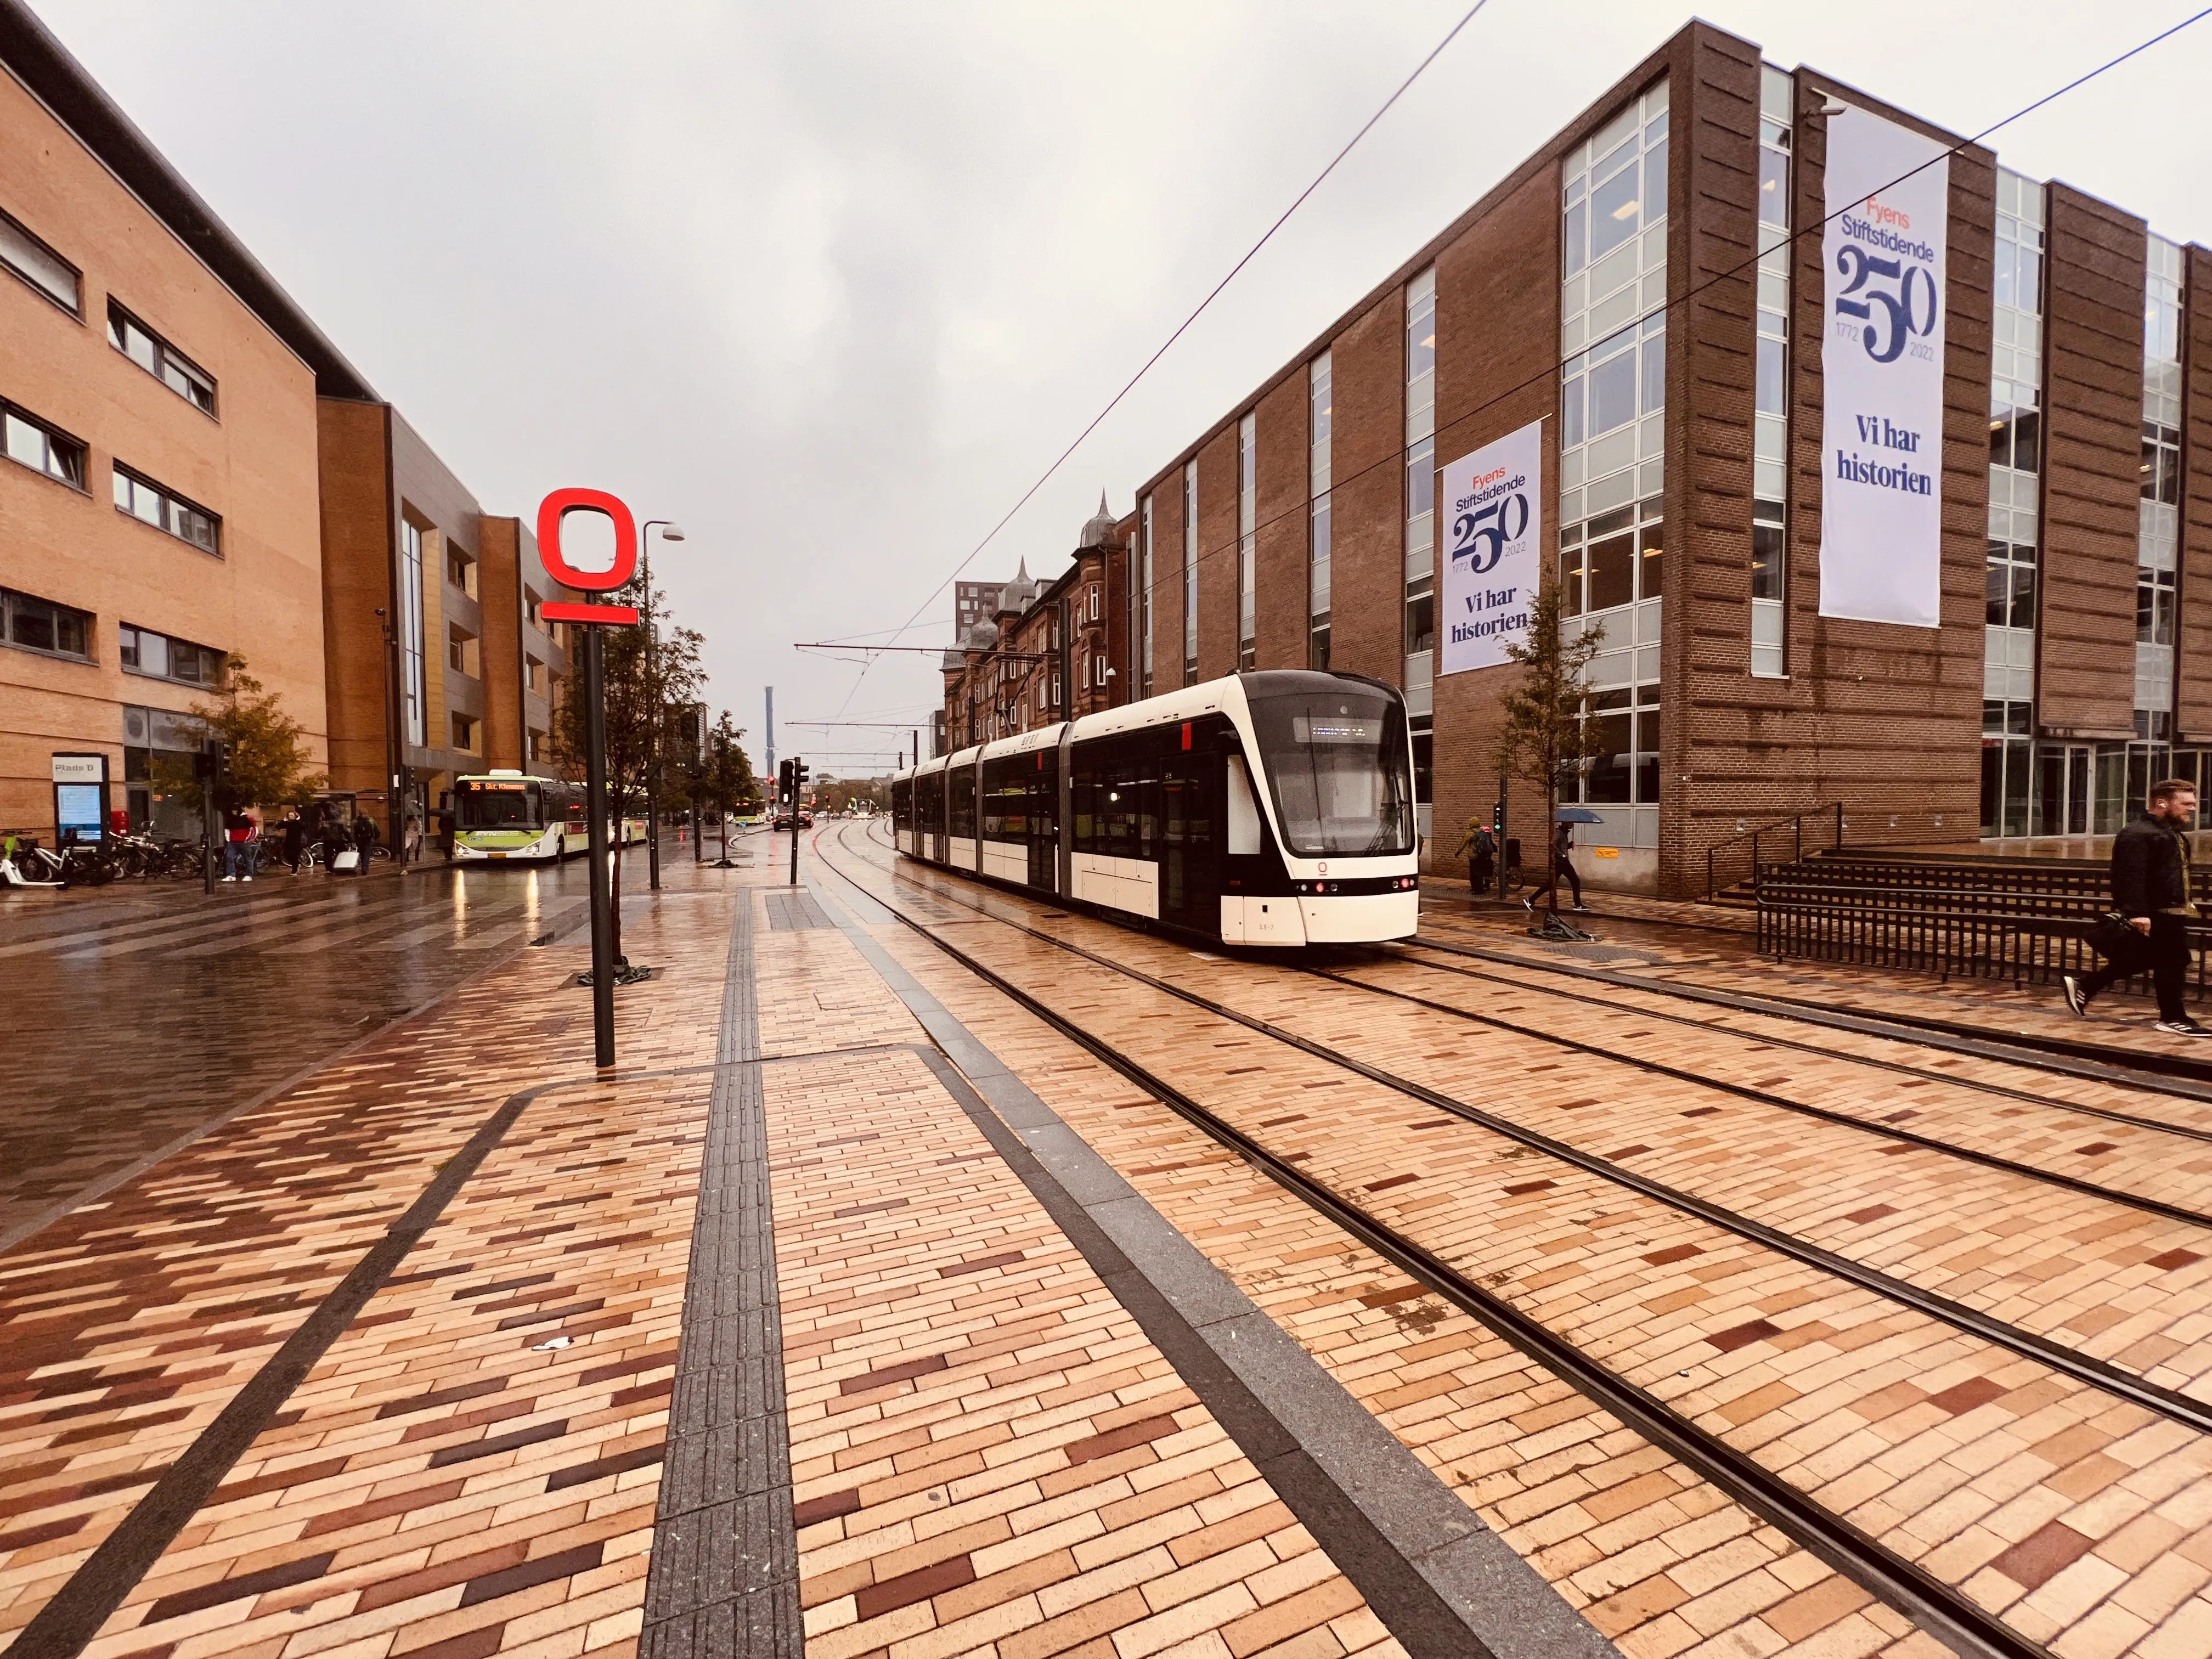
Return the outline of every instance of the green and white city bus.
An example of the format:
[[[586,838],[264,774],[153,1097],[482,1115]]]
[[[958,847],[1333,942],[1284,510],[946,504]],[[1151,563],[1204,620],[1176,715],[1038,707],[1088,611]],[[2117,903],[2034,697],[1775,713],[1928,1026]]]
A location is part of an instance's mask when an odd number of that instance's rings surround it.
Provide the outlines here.
[[[588,848],[585,785],[496,769],[486,774],[457,778],[453,789],[454,860],[554,861]],[[619,825],[619,844],[630,845],[644,837],[644,820],[627,817]]]

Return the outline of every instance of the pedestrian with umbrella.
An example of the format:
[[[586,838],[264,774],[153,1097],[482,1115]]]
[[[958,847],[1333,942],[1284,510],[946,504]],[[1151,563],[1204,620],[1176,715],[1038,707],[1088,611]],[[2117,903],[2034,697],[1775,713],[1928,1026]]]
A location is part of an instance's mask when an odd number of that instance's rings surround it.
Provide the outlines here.
[[[1573,826],[1577,823],[1602,823],[1601,816],[1582,806],[1559,808],[1555,813],[1550,868],[1545,884],[1523,902],[1533,915],[1537,897],[1545,898],[1555,905],[1557,888],[1563,877],[1570,885],[1573,895],[1572,911],[1588,914],[1588,907],[1583,903],[1578,873],[1571,862]]]

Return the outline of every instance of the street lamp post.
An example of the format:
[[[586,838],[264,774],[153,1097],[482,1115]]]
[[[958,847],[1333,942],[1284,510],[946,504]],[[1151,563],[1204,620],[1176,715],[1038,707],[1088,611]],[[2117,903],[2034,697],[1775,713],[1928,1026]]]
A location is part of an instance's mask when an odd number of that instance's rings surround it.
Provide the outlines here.
[[[647,847],[650,890],[658,890],[661,885],[659,838],[662,729],[665,720],[657,669],[657,622],[653,611],[650,559],[651,530],[661,526],[663,542],[685,540],[684,532],[671,520],[647,520],[641,531],[647,634],[647,675],[651,710],[647,787],[648,825]]]

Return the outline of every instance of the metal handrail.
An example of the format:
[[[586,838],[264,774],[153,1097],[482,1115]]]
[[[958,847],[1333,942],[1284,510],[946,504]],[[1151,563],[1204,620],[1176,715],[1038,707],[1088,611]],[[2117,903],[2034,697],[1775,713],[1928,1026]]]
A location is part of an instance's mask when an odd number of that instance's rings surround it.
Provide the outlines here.
[[[1756,880],[1759,949],[1776,960],[1791,957],[1982,978],[2010,979],[2018,988],[2093,969],[2099,957],[2089,941],[2096,918],[2111,908],[2107,873],[2093,866],[1989,866],[1974,869],[1945,860],[1891,857],[1768,865]],[[2193,922],[2188,929],[2195,957],[2191,977],[2199,994],[2212,988],[2212,924]],[[2201,875],[2192,886],[2197,900],[2212,904],[2212,884]]]
[[[1792,852],[1789,862],[1801,862],[1804,856],[1804,824],[1807,818],[1832,813],[1835,825],[1829,850],[1839,849],[1843,847],[1844,824],[1843,803],[1839,801],[1808,808],[1797,814],[1737,834],[1707,848],[1708,878],[1705,897],[1710,901],[1717,890],[1716,855],[1748,842],[1751,850],[1751,868],[1748,879],[1755,885],[1763,866],[1760,856],[1761,838],[1788,828],[1792,833]]]

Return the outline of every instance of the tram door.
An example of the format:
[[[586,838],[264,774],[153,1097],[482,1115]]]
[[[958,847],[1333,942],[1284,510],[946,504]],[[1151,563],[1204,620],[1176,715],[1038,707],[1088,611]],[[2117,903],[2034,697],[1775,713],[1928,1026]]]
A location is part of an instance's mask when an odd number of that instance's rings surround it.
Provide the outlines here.
[[[1059,823],[1060,799],[1058,750],[1036,750],[1028,777],[1026,826],[1028,847],[1027,881],[1030,886],[1048,892],[1056,891],[1060,834]]]
[[[1177,735],[1177,745],[1163,754],[1160,763],[1160,809],[1162,819],[1162,868],[1160,912],[1163,920],[1210,931],[1218,927],[1220,883],[1218,826],[1224,763],[1213,721],[1197,721],[1166,728]]]

